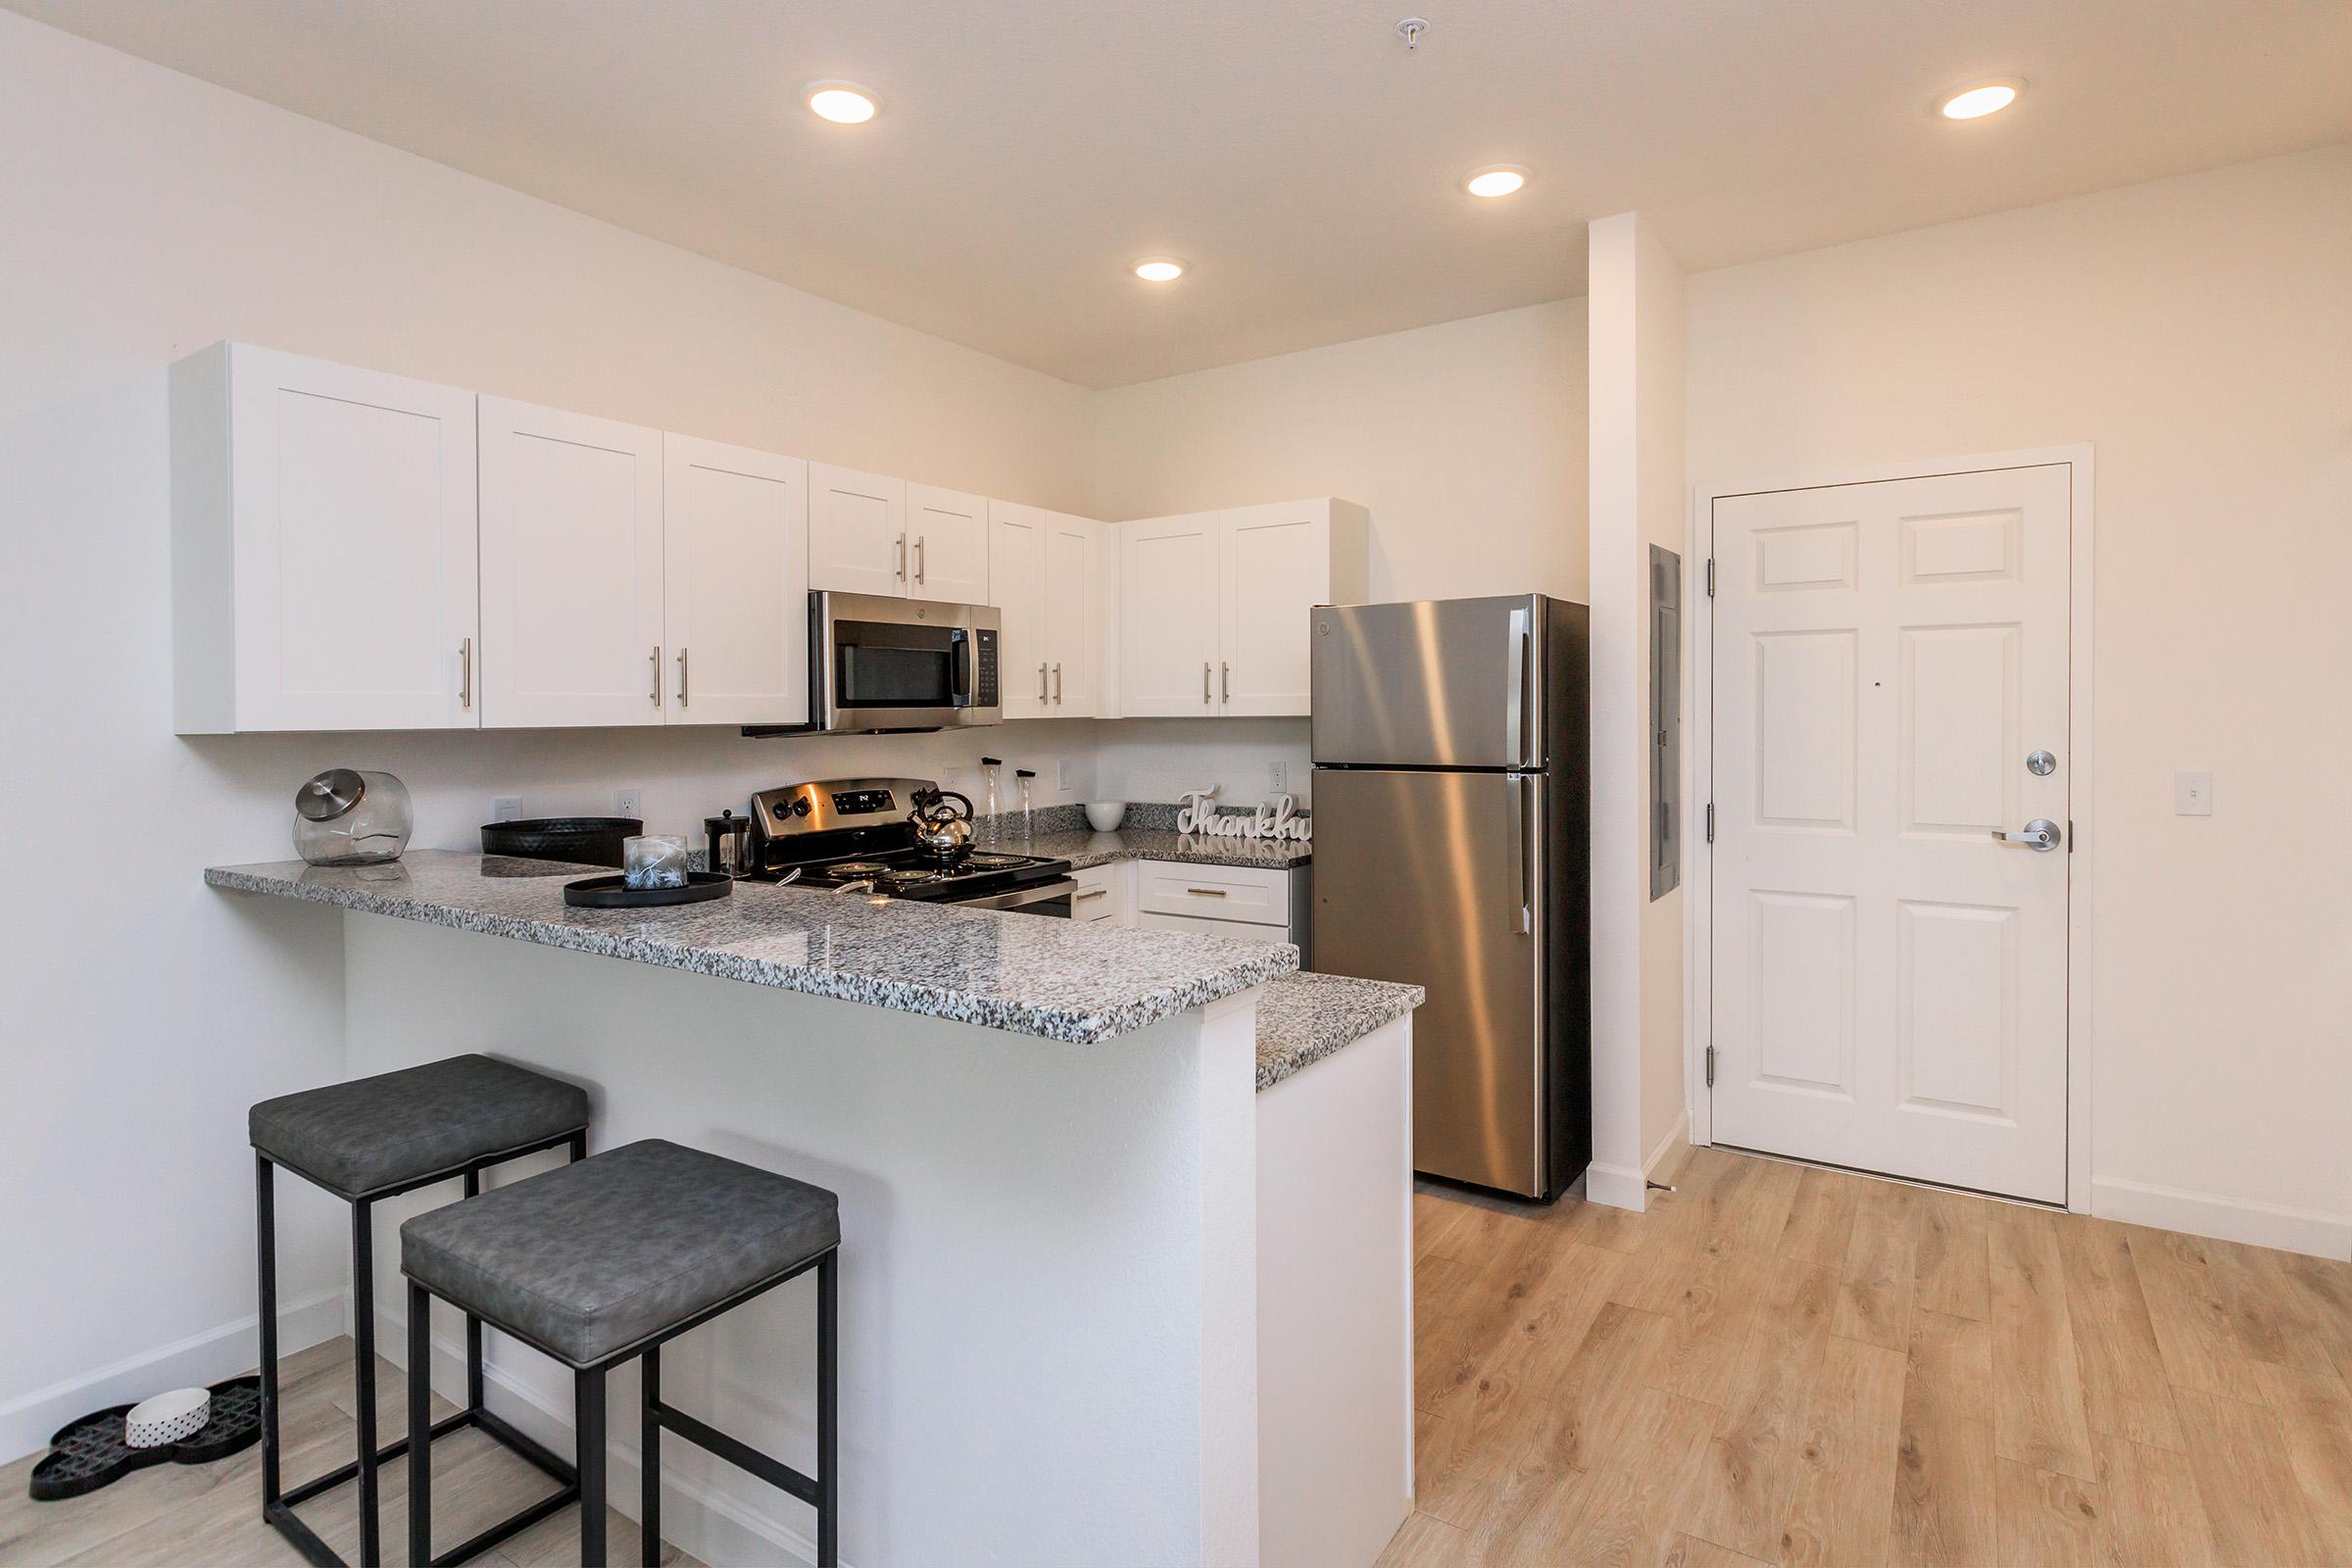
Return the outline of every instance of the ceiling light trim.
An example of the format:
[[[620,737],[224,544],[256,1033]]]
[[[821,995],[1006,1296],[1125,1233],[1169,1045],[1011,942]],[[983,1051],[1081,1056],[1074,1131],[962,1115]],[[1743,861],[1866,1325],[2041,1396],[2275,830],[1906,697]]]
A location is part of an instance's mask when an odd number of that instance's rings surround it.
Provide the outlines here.
[[[1190,272],[1190,264],[1180,258],[1164,255],[1137,257],[1130,265],[1130,270],[1138,279],[1152,283],[1174,282]]]
[[[1939,94],[1929,107],[1933,117],[1956,123],[1964,123],[1992,117],[2014,107],[2023,97],[2028,82],[2022,77],[2001,76],[1977,79]],[[1953,113],[1955,105],[1961,106],[1961,113]]]
[[[869,122],[879,116],[882,105],[879,95],[859,83],[838,79],[821,79],[807,83],[802,92],[803,101],[812,114],[832,123],[845,124],[860,124]],[[851,100],[863,105],[863,113],[834,113],[835,106],[847,110],[855,107]],[[827,107],[819,107],[820,99],[833,99]]]
[[[1485,200],[1496,200],[1522,192],[1534,179],[1533,171],[1523,165],[1504,163],[1486,165],[1471,171],[1462,177],[1461,186],[1467,193]],[[1482,182],[1491,188],[1481,189]]]

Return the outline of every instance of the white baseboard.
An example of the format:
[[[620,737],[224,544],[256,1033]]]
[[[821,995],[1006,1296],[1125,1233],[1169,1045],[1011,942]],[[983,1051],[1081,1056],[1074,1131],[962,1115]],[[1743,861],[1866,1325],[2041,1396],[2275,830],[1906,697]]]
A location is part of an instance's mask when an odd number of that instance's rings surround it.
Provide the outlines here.
[[[1651,1174],[1688,1143],[1689,1113],[1685,1110],[1645,1156],[1641,1170],[1619,1165],[1595,1162],[1587,1167],[1585,1198],[1590,1201],[1643,1212]]]
[[[664,1465],[662,1535],[668,1542],[706,1564],[785,1561],[814,1565],[817,1553],[812,1536],[734,1496],[715,1492]],[[561,1455],[574,1452],[575,1434],[567,1399],[562,1408],[495,1364],[485,1366],[485,1384],[507,1396],[485,1395],[492,1408],[514,1426]],[[640,1515],[641,1449],[620,1435],[636,1431],[635,1411],[614,1409],[608,1418],[609,1496],[612,1506],[633,1520]],[[432,1338],[434,1387],[446,1396],[462,1399],[465,1381],[464,1347],[436,1333]],[[376,1307],[378,1354],[406,1370],[406,1323],[387,1303]],[[405,1385],[379,1388],[378,1398],[385,1404],[406,1398]]]
[[[2340,1260],[2352,1257],[2352,1216],[2270,1204],[2096,1175],[2091,1181],[2091,1212],[2098,1217]]]
[[[55,1383],[0,1404],[0,1463],[44,1450],[52,1434],[77,1417],[116,1404],[135,1401],[172,1388],[204,1386],[253,1370],[256,1364],[258,1315],[249,1315],[179,1341]],[[330,1288],[290,1302],[280,1301],[279,1334],[281,1356],[339,1336],[345,1332],[346,1291]]]

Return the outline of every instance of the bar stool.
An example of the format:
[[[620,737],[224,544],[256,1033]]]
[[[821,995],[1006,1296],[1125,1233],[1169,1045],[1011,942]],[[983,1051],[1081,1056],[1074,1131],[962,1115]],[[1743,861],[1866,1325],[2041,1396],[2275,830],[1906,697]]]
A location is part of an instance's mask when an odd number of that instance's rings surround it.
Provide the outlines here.
[[[425,1431],[430,1394],[427,1341],[431,1299],[443,1299],[573,1369],[582,1563],[598,1568],[606,1561],[606,1374],[632,1358],[642,1358],[642,1532],[644,1564],[655,1565],[661,1550],[660,1438],[665,1429],[815,1508],[819,1568],[838,1565],[838,1198],[824,1189],[667,1142],[652,1140],[629,1145],[408,1220],[401,1228],[403,1273],[409,1278],[410,1430]],[[662,1344],[813,1268],[817,1269],[817,1475],[811,1478],[661,1400],[660,1354]],[[469,1555],[483,1537],[437,1557],[430,1550],[430,1441],[410,1449],[410,1560],[439,1568]]]
[[[264,1516],[314,1565],[341,1568],[342,1560],[294,1511],[298,1505],[353,1478],[358,1478],[362,1563],[368,1568],[381,1564],[378,1466],[409,1448],[409,1438],[376,1447],[371,1206],[379,1200],[461,1175],[468,1199],[480,1192],[480,1172],[490,1165],[567,1143],[572,1160],[584,1158],[590,1106],[584,1090],[487,1056],[470,1054],[257,1102],[249,1112],[249,1139],[256,1152]],[[352,1205],[352,1258],[358,1456],[354,1461],[283,1493],[280,1474],[273,1170],[280,1166],[344,1200]],[[541,1517],[577,1495],[573,1467],[485,1409],[480,1322],[469,1317],[466,1325],[467,1407],[433,1428],[435,1436],[471,1424],[519,1453],[567,1489],[541,1509]]]

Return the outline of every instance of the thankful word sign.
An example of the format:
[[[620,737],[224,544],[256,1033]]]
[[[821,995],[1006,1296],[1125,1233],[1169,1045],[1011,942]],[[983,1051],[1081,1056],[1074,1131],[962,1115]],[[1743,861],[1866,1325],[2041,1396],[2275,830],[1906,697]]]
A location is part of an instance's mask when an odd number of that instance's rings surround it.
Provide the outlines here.
[[[1294,797],[1281,793],[1272,801],[1259,804],[1252,812],[1218,810],[1214,801],[1216,789],[1185,792],[1176,821],[1179,833],[1265,840],[1290,840],[1307,843],[1311,838],[1311,821],[1297,815]]]

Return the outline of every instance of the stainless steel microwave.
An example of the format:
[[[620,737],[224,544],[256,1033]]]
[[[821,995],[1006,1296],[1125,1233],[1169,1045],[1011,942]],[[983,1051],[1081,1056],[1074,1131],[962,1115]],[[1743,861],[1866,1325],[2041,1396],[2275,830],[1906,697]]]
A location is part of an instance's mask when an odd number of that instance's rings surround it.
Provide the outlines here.
[[[754,726],[745,730],[748,735],[913,731],[1001,723],[1000,663],[1000,612],[996,608],[817,590],[808,596],[810,638],[810,722],[804,726]]]

